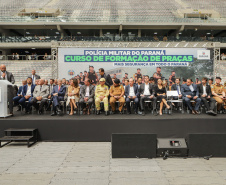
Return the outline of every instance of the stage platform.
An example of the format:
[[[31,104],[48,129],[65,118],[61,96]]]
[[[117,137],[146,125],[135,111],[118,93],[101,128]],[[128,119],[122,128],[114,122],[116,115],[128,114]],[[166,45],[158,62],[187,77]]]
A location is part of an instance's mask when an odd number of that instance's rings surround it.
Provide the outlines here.
[[[21,115],[20,112],[15,112],[14,117],[4,118],[0,118],[0,136],[2,138],[4,129],[13,128],[38,128],[39,132],[39,140],[44,141],[60,141],[91,142],[107,142],[111,141],[111,133],[156,133],[158,137],[166,138],[167,137],[173,138],[174,137],[186,137],[190,133],[226,133],[226,114],[220,114],[214,117],[204,114],[198,115],[175,113],[171,115],[164,114],[161,116],[155,116],[151,114],[146,114],[145,116],[132,114],[130,115],[122,115],[118,114],[106,116],[104,114],[100,115],[80,115],[82,116],[75,115],[71,116],[67,115],[50,117],[50,113],[43,115],[39,115],[35,114],[31,115]]]

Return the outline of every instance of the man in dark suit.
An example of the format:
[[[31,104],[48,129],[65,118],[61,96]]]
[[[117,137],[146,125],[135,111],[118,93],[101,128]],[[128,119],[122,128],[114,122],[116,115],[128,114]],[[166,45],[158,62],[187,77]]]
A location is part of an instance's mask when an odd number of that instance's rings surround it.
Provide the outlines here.
[[[135,114],[137,114],[139,101],[139,92],[137,84],[134,84],[134,81],[131,77],[129,80],[129,85],[125,87],[126,104],[127,108],[127,114],[131,114],[131,111],[130,102],[133,101],[135,105]]]
[[[41,78],[40,77],[40,76],[36,74],[36,72],[33,68],[32,73],[32,75],[30,76],[32,79],[32,84],[35,85],[36,84],[35,81]]]
[[[209,80],[205,77],[203,78],[202,79],[202,84],[198,85],[199,95],[207,110],[207,112],[205,113],[213,115],[218,115],[213,111],[215,107],[216,101],[215,99],[211,97],[212,95],[210,86],[207,84],[207,80]],[[207,102],[208,100],[209,102],[209,103]],[[210,102],[210,106],[209,104]]]
[[[6,67],[3,63],[0,67],[0,79],[3,80],[7,80],[13,84],[15,83],[15,80],[13,74],[7,71],[6,72]]]
[[[84,108],[84,103],[88,103],[88,107],[89,107],[87,112],[88,116],[90,114],[90,110],[94,101],[94,94],[95,92],[94,87],[95,86],[91,85],[91,82],[87,77],[84,82],[84,84],[80,89],[80,98],[79,102],[82,112]]]
[[[177,91],[178,95],[179,96],[174,96],[173,99],[176,100],[183,98],[182,97],[181,89],[180,78],[176,78],[175,82],[176,83],[171,86],[171,91]],[[175,105],[176,107],[181,106],[183,106],[181,104],[183,103],[175,103]]]
[[[156,107],[156,102],[157,100],[155,96],[154,96],[155,94],[154,89],[154,85],[150,84],[149,81],[149,76],[145,76],[144,83],[140,85],[140,92],[139,90],[140,98],[140,104],[143,117],[145,115],[144,108],[144,101],[152,101],[153,103],[153,107],[155,114],[157,114]]]
[[[22,81],[22,86],[20,86],[18,91],[17,94],[18,95],[13,98],[14,103],[14,107],[15,106],[19,105],[19,100],[23,97],[22,93],[23,95],[23,86],[27,84],[27,81],[25,80]],[[19,106],[17,111],[20,111],[21,109],[21,107]]]
[[[173,91],[177,91],[178,93],[178,97],[174,97],[174,99],[179,99],[177,98],[181,99],[182,97],[181,89],[180,78],[176,78],[175,82],[176,83],[172,85],[171,90]]]
[[[200,102],[201,104],[201,99],[199,97],[199,92],[197,86],[198,85],[192,84],[192,83],[191,79],[187,79],[187,82],[186,83],[182,85],[181,90],[181,94],[182,92],[183,99],[189,108],[192,112],[192,114],[200,114],[199,112]],[[194,100],[196,103],[194,110],[191,105],[191,100]]]
[[[27,107],[25,103],[26,101],[30,102],[32,98],[34,89],[35,89],[35,85],[32,84],[32,80],[29,76],[27,79],[27,84],[23,86],[22,94],[22,98],[20,99],[18,103],[23,107],[21,108],[25,108],[27,114],[28,113],[30,112],[30,108],[28,104],[27,103]]]
[[[101,77],[99,78],[104,78],[105,80],[105,85],[106,85],[110,88],[111,85],[112,87],[113,83],[112,79],[109,74],[107,76],[105,73],[103,68],[100,68],[99,71],[99,73]]]
[[[66,87],[62,85],[62,81],[60,78],[58,81],[58,85],[57,85],[54,87],[52,92],[51,95],[53,98],[53,113],[50,115],[53,116],[57,115],[57,112],[60,116],[61,111],[59,106],[59,102],[62,101],[64,101],[64,97],[66,92]]]

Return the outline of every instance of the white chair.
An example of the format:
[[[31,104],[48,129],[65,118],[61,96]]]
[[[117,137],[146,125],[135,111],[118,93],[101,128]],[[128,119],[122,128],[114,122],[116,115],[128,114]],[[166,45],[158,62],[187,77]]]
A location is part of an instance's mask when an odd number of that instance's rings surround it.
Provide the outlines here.
[[[179,95],[177,91],[167,91],[167,102],[174,103],[174,102],[177,103],[181,103],[182,105],[182,113],[184,113],[183,106],[183,100],[181,99],[179,99]],[[173,99],[173,97],[177,97],[177,99]],[[172,105],[171,107],[171,114],[172,112]]]

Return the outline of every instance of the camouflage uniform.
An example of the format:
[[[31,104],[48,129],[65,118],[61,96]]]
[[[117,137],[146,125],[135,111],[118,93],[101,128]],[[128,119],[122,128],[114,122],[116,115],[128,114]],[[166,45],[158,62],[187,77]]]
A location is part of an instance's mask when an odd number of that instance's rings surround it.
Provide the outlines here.
[[[214,92],[219,95],[223,95],[222,94],[224,90],[224,89],[223,85],[219,84],[220,85],[214,84],[215,85],[211,86],[211,91]],[[216,100],[217,104],[217,110],[220,110],[221,106],[223,103],[224,102],[225,104],[226,101],[220,98],[221,97],[214,96],[212,97]]]
[[[103,100],[102,100],[104,103],[104,107],[105,111],[108,111],[109,107],[108,109],[108,102],[109,90],[107,85],[102,85],[104,86],[98,85],[96,86],[95,95],[95,101],[96,109],[99,110],[100,110],[100,105],[101,99],[98,97],[103,96],[104,96]]]
[[[112,97],[110,99],[110,104],[112,108],[112,111],[115,111],[115,102],[118,101],[119,101],[120,105],[119,106],[119,111],[121,112],[124,105],[125,101],[124,97],[118,98],[120,99],[114,99],[116,98]],[[123,92],[123,95],[125,91],[123,86],[121,85],[120,85],[116,87],[114,86],[115,85],[111,86],[110,90],[110,94],[113,94],[115,96],[120,96]]]

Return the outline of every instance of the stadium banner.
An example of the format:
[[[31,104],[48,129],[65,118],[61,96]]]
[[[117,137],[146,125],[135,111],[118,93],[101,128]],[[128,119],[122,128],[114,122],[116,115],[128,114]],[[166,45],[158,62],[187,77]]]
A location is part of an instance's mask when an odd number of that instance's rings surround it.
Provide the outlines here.
[[[167,78],[171,73],[171,71],[175,71],[178,77],[185,78],[191,77],[192,78],[197,78],[202,76],[211,77],[213,74],[213,49],[197,48],[58,48],[58,58],[59,78],[64,78],[69,79],[75,76],[81,72],[88,71],[90,65],[95,67],[94,68],[97,73],[99,68],[104,68],[107,74],[111,75],[116,74],[118,78],[122,78],[124,75],[124,73],[128,73],[131,78],[135,72],[136,73],[137,68],[140,68],[143,75],[147,75],[152,76],[158,66],[162,67],[162,74]]]

